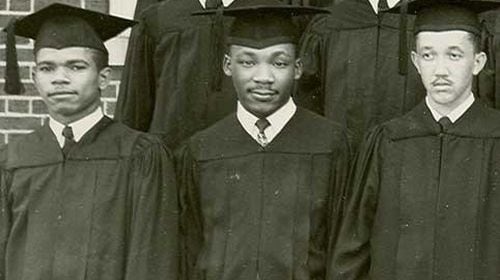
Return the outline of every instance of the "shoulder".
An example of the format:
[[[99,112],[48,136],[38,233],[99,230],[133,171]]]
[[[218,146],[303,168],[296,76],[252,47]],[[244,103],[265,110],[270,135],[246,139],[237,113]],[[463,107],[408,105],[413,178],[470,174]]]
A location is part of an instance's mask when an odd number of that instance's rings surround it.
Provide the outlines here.
[[[320,115],[301,107],[298,107],[295,117],[297,121],[297,129],[299,129],[301,133],[304,133],[308,135],[315,135],[314,139],[320,141],[328,139],[339,141],[344,141],[347,135],[345,127],[336,122],[326,118]]]
[[[203,130],[198,132],[188,139],[188,145],[192,147],[203,145],[207,146],[213,143],[220,143],[225,139],[227,139],[228,135],[233,135],[241,130],[239,127],[239,123],[234,112],[209,127]]]
[[[153,149],[166,149],[165,145],[159,135],[155,135],[139,131],[131,128],[119,122],[113,121],[106,129],[102,131],[101,139],[106,143],[111,142],[109,146],[116,146],[121,148],[121,154],[124,156],[129,156],[138,155]]]

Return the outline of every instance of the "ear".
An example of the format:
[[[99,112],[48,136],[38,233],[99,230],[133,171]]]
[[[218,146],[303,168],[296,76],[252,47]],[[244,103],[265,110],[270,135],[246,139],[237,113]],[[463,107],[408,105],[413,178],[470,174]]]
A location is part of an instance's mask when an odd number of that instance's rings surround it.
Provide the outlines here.
[[[35,64],[35,67],[32,68],[31,75],[32,79],[34,83],[34,85],[38,92],[40,92],[38,84],[37,73],[37,69]]]
[[[99,71],[98,84],[98,86],[101,91],[103,90],[109,85],[111,77],[111,68],[109,67],[105,67]]]
[[[480,52],[480,53],[475,54],[474,61],[473,75],[478,75],[479,73],[484,67],[487,61],[487,56],[484,52]]]
[[[303,73],[303,64],[300,58],[298,58],[295,60],[294,67],[294,79],[296,80],[300,79]]]
[[[231,58],[228,54],[224,54],[223,65],[223,70],[226,76],[232,76],[232,63]]]
[[[419,74],[421,73],[420,70],[419,64],[418,62],[419,58],[417,53],[415,51],[411,51],[411,58],[412,62],[416,69]]]

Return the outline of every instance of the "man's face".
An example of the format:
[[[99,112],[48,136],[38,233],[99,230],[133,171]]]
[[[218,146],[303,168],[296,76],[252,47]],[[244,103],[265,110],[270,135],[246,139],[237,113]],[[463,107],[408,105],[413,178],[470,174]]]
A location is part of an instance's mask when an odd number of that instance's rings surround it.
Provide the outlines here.
[[[471,91],[473,76],[478,74],[484,66],[486,61],[486,56],[483,52],[477,53],[474,51],[474,47],[471,36],[467,31],[455,31],[429,32],[419,32],[416,38],[416,51],[412,52],[412,60],[420,75],[431,101],[439,106],[452,110],[462,103],[468,96]]]
[[[55,119],[63,123],[67,123],[75,121],[94,111],[100,105],[100,90],[104,89],[108,83],[110,69],[107,67],[99,71],[93,58],[91,50],[83,47],[71,47],[62,49],[44,48],[40,49],[36,54],[36,65],[33,75],[35,85],[48,108],[49,114]]]
[[[248,47],[233,45],[230,48],[230,54],[225,56],[224,65],[224,71],[226,75],[231,76],[240,102],[244,108],[258,117],[267,117],[285,104],[290,98],[295,80],[299,79],[302,73],[302,66],[299,59],[296,59],[295,52],[295,45],[291,44],[278,44],[262,49],[256,49]]]

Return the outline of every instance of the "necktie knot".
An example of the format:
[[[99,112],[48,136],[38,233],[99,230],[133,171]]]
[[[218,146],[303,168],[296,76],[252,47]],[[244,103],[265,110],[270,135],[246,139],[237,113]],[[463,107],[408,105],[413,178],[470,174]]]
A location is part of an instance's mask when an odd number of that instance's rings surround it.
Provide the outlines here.
[[[74,136],[72,128],[69,126],[65,126],[62,131],[62,134],[66,140],[73,141],[74,141]]]
[[[441,128],[441,131],[445,131],[448,130],[448,129],[452,124],[451,120],[447,117],[442,117],[438,122]]]
[[[206,3],[206,9],[215,9],[221,7],[223,4],[222,0],[207,0]]]
[[[269,121],[265,118],[261,118],[256,121],[255,126],[258,128],[259,132],[257,136],[257,139],[260,145],[264,147],[267,146],[268,142],[267,136],[266,136],[264,132],[266,128],[270,126],[270,125]]]
[[[264,131],[267,127],[271,126],[270,125],[269,121],[265,118],[260,118],[262,119],[258,119],[255,124],[259,131],[259,133],[264,133]]]

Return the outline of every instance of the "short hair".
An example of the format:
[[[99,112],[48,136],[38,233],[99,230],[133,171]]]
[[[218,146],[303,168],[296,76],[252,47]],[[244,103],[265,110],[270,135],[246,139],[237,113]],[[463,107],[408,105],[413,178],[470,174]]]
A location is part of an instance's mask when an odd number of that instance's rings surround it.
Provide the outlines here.
[[[90,53],[93,60],[96,65],[96,69],[99,71],[103,69],[104,68],[109,66],[109,56],[107,53],[100,50],[91,48],[87,48],[87,50]],[[34,52],[35,59],[36,61],[37,55],[36,51],[34,50],[35,54]]]
[[[469,39],[473,46],[473,50],[475,54],[479,53],[479,52],[483,51],[483,47],[481,41],[481,35],[466,31],[468,39]],[[419,33],[417,33],[414,35],[413,46],[413,50],[416,50],[416,45],[417,37]]]

